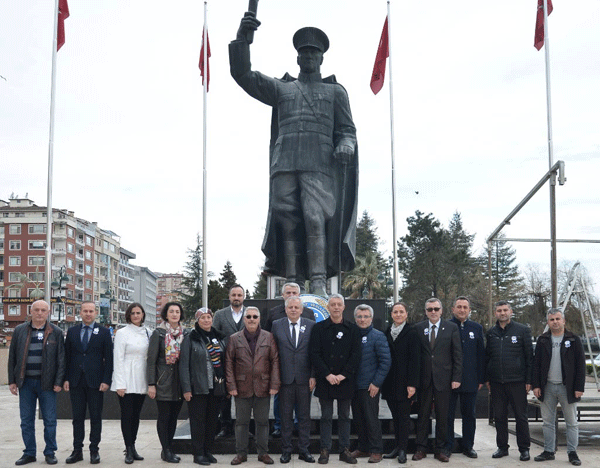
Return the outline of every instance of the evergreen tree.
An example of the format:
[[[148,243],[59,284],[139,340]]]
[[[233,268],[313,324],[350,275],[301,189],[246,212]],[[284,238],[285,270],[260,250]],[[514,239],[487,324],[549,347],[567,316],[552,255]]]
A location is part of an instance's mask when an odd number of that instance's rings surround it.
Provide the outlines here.
[[[208,284],[207,290],[208,292],[208,306],[214,313],[218,310],[223,308],[223,302],[228,296],[228,290],[226,290],[218,280],[211,279]]]
[[[254,285],[254,289],[252,297],[254,299],[267,299],[267,283],[266,276],[261,273],[258,274],[258,277]]]
[[[228,259],[223,270],[219,279],[221,286],[228,292],[231,287],[235,284],[237,284],[237,278],[234,272],[233,273],[232,265]]]
[[[370,298],[385,298],[391,296],[391,291],[385,284],[385,277],[390,275],[390,262],[384,259],[379,247],[379,238],[374,220],[370,217],[369,213],[365,210],[357,225],[356,234],[356,264],[354,269],[343,274],[342,287],[345,295],[352,297],[362,297],[362,291],[366,285],[368,292]]]
[[[517,317],[521,314],[526,303],[526,293],[523,280],[516,264],[516,251],[505,241],[501,239],[505,236],[501,234],[491,245],[491,259],[492,267],[491,271],[492,285],[492,303],[501,300],[505,300],[509,302]],[[479,262],[483,269],[486,281],[489,281],[488,264],[488,256],[490,252],[490,248],[487,244],[483,253],[479,258]]]
[[[188,249],[188,260],[185,265],[183,273],[184,277],[182,284],[184,287],[184,291],[181,291],[182,303],[186,317],[186,319],[193,318],[196,310],[202,306],[202,252],[203,246],[201,237],[197,233],[196,246],[194,249]]]

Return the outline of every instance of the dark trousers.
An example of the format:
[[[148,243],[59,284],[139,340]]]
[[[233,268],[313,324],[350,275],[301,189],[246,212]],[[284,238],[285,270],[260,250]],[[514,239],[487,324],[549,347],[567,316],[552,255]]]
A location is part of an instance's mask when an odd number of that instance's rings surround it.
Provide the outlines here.
[[[448,414],[449,402],[452,391],[449,389],[446,391],[437,391],[434,386],[430,385],[420,391],[420,400],[421,404],[418,417],[417,426],[417,434],[416,438],[417,450],[427,452],[428,432],[429,420],[431,415],[433,403],[435,410],[435,418],[436,422],[435,429],[435,438],[434,453],[440,453],[445,452],[447,433]]]
[[[292,438],[294,423],[293,413],[295,408],[299,422],[298,427],[299,434],[298,443],[299,452],[304,452],[308,451],[310,435],[310,414],[311,392],[308,384],[301,384],[294,383],[287,385],[281,385],[279,402],[281,407],[282,452],[292,452]]]
[[[232,431],[233,427],[232,413],[231,410],[233,397],[226,397],[222,399],[220,407],[220,418],[219,418],[221,425],[221,429],[225,429],[228,431]]]
[[[90,434],[89,438],[90,442],[89,448],[91,452],[98,452],[99,444],[101,439],[102,423],[102,414],[104,393],[97,388],[89,388],[82,380],[79,385],[75,387],[70,387],[69,391],[72,409],[73,441],[73,450],[82,450],[85,433],[85,427],[86,409],[89,409],[90,419]]]
[[[454,425],[457,402],[460,397],[460,408],[462,419],[462,451],[473,449],[476,426],[476,417],[475,412],[476,406],[477,392],[459,392],[453,391],[450,398],[448,417],[448,431],[446,448],[448,452],[452,451],[454,444]]]
[[[332,424],[334,399],[319,398],[321,409],[320,432],[320,441],[321,449],[326,449],[331,452],[332,440]],[[351,399],[337,399],[338,417],[338,432],[340,453],[350,445],[350,413]]]
[[[254,417],[256,428],[255,440],[257,451],[259,456],[268,453],[269,418],[270,396],[264,397],[258,397],[255,396],[247,398],[235,397],[236,411],[235,438],[236,436],[236,454],[243,456],[247,456],[248,451],[249,433],[249,426],[252,413]]]
[[[188,408],[193,454],[195,456],[201,456],[212,452],[212,448],[218,424],[217,418],[221,401],[221,397],[215,397],[211,390],[209,394],[201,395],[193,395],[191,399],[188,403]]]
[[[119,397],[119,401],[121,409],[121,428],[124,441],[126,446],[134,445],[136,440],[139,427],[141,412],[146,394],[135,394],[126,394],[122,397]]]
[[[411,401],[407,399],[401,401],[389,399],[387,403],[393,418],[395,438],[398,449],[406,451],[407,450],[410,427],[410,419]]]
[[[517,444],[520,451],[529,450],[530,446],[530,437],[527,412],[527,397],[526,386],[524,382],[517,382],[503,383],[490,382],[492,403],[495,422],[497,447],[503,449],[509,449],[508,438],[508,404],[512,407],[516,422],[516,428]]]
[[[383,451],[383,447],[381,423],[379,419],[379,404],[380,396],[379,392],[374,398],[369,395],[369,390],[363,389],[356,390],[352,403],[352,408],[353,418],[356,424],[358,439],[357,449],[363,452],[381,454]]]
[[[177,427],[177,419],[180,411],[183,404],[183,400],[171,401],[164,401],[156,400],[158,413],[157,422],[157,432],[163,450],[170,450],[172,441]]]

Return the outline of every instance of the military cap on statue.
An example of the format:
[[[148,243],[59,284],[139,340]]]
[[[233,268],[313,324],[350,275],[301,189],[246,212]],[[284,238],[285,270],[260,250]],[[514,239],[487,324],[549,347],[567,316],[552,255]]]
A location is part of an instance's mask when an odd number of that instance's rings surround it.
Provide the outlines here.
[[[298,30],[293,37],[293,43],[296,50],[299,50],[304,47],[314,47],[318,49],[323,53],[327,51],[329,47],[329,41],[327,35],[320,29],[313,27],[305,27]]]

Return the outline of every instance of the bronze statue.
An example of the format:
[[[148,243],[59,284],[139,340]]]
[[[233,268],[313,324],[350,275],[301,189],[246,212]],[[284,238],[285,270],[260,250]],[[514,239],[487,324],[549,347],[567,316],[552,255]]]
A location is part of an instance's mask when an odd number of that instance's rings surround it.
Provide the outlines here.
[[[357,190],[358,186],[358,160],[356,134],[346,90],[336,82],[335,76],[321,78],[320,69],[324,54],[329,47],[329,40],[323,31],[313,27],[302,28],[293,35],[293,43],[298,53],[297,62],[301,69],[297,79],[287,74],[281,79],[272,78],[251,69],[249,44],[260,23],[253,12],[249,10],[241,21],[236,40],[229,44],[231,75],[248,94],[273,108],[270,151],[270,197],[267,227],[262,249],[266,257],[265,271],[304,286],[305,279],[310,279],[310,292],[326,297],[326,279],[342,271],[348,271],[354,267]]]

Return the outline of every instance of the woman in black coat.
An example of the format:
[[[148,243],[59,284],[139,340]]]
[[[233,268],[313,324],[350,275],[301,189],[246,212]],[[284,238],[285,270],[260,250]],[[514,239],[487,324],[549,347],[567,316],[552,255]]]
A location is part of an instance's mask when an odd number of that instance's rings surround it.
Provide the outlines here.
[[[207,465],[218,462],[211,453],[217,427],[217,418],[220,406],[225,393],[225,336],[212,327],[213,315],[211,309],[201,308],[196,313],[196,322],[194,328],[189,335],[184,338],[179,364],[180,376],[184,399],[188,402],[188,407],[194,462],[201,465]]]
[[[183,403],[178,367],[181,345],[187,332],[181,325],[180,321],[183,316],[183,309],[181,304],[177,302],[168,302],[161,310],[162,323],[157,327],[151,336],[148,350],[147,365],[148,391],[149,397],[156,400],[158,413],[157,424],[157,431],[162,448],[161,459],[170,463],[178,463],[181,459],[172,452],[171,446],[177,425],[177,419]]]
[[[420,342],[415,330],[407,322],[407,305],[401,302],[397,302],[393,305],[391,313],[393,323],[385,332],[391,352],[392,360],[391,368],[382,386],[382,398],[386,400],[391,411],[394,423],[396,443],[396,447],[390,454],[384,455],[384,458],[393,458],[397,456],[399,463],[406,463],[407,459],[406,454],[410,424],[411,403],[420,379]]]

